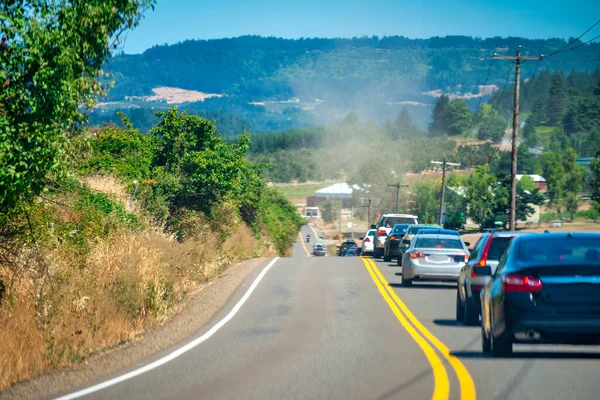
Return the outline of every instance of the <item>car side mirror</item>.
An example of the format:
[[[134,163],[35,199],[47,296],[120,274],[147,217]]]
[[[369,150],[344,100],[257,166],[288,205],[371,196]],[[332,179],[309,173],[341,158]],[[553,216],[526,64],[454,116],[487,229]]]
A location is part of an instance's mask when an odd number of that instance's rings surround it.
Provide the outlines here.
[[[464,242],[465,245],[468,249],[471,244],[470,242],[469,242]]]
[[[478,275],[485,276],[490,276],[492,275],[492,271],[490,266],[486,266],[484,267],[478,267],[477,269]]]
[[[376,225],[372,224],[371,226],[370,224],[370,229],[376,229]]]
[[[402,243],[406,245],[410,245],[410,240],[403,240]]]
[[[362,240],[360,241],[364,240],[364,237],[359,237],[359,240]]]

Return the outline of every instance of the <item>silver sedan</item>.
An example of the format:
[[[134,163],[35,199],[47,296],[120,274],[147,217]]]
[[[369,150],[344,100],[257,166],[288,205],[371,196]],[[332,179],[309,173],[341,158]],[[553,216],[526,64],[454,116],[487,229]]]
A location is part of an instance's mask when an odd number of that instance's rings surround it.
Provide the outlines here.
[[[423,281],[449,281],[456,282],[461,270],[469,256],[469,252],[465,244],[460,237],[452,235],[428,234],[417,235],[406,252],[404,253],[402,265],[402,282],[403,286],[410,286],[414,280]]]

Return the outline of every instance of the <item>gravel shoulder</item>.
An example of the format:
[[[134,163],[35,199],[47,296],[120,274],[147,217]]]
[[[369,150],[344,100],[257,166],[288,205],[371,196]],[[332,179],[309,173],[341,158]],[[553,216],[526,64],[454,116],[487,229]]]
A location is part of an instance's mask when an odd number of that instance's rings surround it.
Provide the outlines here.
[[[45,375],[20,383],[0,392],[0,399],[45,398],[77,388],[89,383],[96,382],[102,377],[110,377],[129,367],[140,367],[144,360],[159,356],[159,352],[166,351],[171,347],[212,326],[211,319],[217,319],[223,306],[233,303],[240,297],[248,286],[245,281],[249,281],[260,272],[267,259],[253,259],[230,268],[216,279],[188,295],[179,307],[178,311],[163,325],[142,334],[135,340],[91,356],[77,366]]]

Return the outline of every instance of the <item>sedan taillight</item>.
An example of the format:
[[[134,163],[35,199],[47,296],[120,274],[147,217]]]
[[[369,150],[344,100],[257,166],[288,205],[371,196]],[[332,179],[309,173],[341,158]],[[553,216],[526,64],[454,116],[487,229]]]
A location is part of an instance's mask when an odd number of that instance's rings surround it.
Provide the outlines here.
[[[533,277],[526,276],[522,276],[517,274],[508,274],[501,277],[504,292],[532,293],[539,291],[543,289],[543,285],[540,279]]]
[[[411,253],[410,256],[411,259],[424,258],[425,258],[425,254],[422,252],[414,252],[416,253]]]
[[[377,235],[380,236],[387,236],[387,231],[384,229],[380,229],[379,231],[378,229]]]

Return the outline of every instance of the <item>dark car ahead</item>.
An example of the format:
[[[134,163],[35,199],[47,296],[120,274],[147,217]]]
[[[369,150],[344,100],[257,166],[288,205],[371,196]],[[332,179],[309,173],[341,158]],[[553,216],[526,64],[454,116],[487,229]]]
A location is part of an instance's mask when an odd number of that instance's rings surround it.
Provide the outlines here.
[[[353,247],[348,248],[346,252],[345,252],[343,256],[348,257],[360,256],[362,252],[362,250],[361,248],[357,246],[353,246]]]
[[[342,243],[342,244],[339,248],[338,252],[338,256],[344,256],[347,250],[351,247],[355,247],[358,245],[357,244],[354,240],[350,239]]]
[[[386,238],[384,244],[384,253],[383,257],[384,261],[389,262],[393,258],[399,257],[399,249],[402,243],[402,238],[403,238],[407,228],[411,224],[396,224],[392,229],[389,234]]]
[[[495,273],[481,292],[482,310],[482,350],[494,356],[506,356],[512,354],[514,343],[583,344],[600,344],[600,233],[546,233],[537,235],[528,235],[514,238],[497,267]],[[483,271],[487,275],[492,274],[489,266]]]
[[[470,256],[466,264],[462,269],[458,280],[456,302],[456,318],[458,322],[462,322],[466,325],[478,325],[481,307],[480,300],[480,292],[490,278],[489,275],[482,275],[481,272],[483,267],[489,266],[493,275],[500,259],[508,247],[514,237],[532,233],[507,231],[497,232],[492,231],[483,234],[477,242],[470,253]]]

